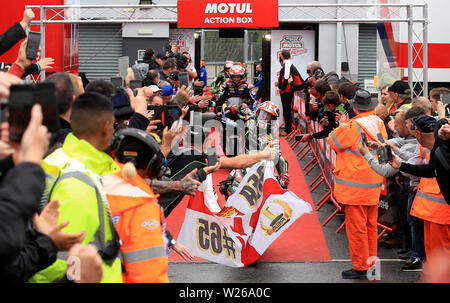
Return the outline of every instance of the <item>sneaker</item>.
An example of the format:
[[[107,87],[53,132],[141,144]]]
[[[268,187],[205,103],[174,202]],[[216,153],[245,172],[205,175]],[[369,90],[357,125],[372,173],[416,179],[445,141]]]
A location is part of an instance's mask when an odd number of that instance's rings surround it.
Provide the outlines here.
[[[340,274],[342,275],[342,279],[356,279],[367,280],[367,272],[366,270],[362,271],[359,271],[352,269],[344,271]]]
[[[422,262],[419,258],[415,258],[415,259],[408,263],[404,266],[402,267],[402,271],[404,271],[409,272],[407,271],[415,272],[422,271]]]

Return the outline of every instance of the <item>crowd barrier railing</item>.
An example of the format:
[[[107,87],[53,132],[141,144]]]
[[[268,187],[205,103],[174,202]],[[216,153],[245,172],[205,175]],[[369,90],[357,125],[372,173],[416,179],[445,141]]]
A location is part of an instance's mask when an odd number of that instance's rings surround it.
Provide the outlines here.
[[[305,144],[296,154],[297,160],[302,160],[308,155],[312,155],[312,159],[302,168],[306,176],[309,175],[315,167],[319,167],[320,171],[318,174],[308,186],[312,193],[323,183],[327,185],[328,189],[324,195],[319,199],[315,205],[316,211],[319,211],[327,202],[331,202],[336,209],[331,214],[321,225],[326,226],[338,213],[343,212],[344,208],[336,199],[333,192],[334,176],[333,172],[335,167],[336,159],[336,153],[330,147],[325,139],[314,139]],[[322,130],[321,125],[316,122],[307,123],[305,114],[305,100],[296,92],[293,105],[295,126],[290,134],[286,137],[293,151],[301,142],[295,136],[320,131]],[[388,232],[391,233],[395,230],[395,225],[393,226],[393,222],[385,222],[381,219],[386,211],[387,199],[387,192],[388,188],[385,180],[380,198],[378,224],[378,226],[381,231],[378,235],[378,239]],[[345,225],[345,220],[335,232],[339,233]]]

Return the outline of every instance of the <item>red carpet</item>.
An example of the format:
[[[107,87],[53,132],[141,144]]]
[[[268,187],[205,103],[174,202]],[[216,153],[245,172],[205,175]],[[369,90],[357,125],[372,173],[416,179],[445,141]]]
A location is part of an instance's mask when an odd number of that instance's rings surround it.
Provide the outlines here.
[[[287,141],[283,138],[280,139],[283,156],[289,163],[289,170],[290,182],[289,189],[299,197],[313,206],[313,214],[306,214],[301,217],[291,226],[271,245],[260,259],[260,261],[324,261],[331,260],[330,255],[321,226],[314,208],[311,195],[297,160]],[[167,227],[175,238],[176,238],[181,227],[187,205],[188,197],[185,197],[181,203],[177,206],[166,220]],[[225,203],[225,198],[219,193],[218,186],[219,182],[225,179],[229,175],[229,170],[221,170],[213,174],[214,184],[219,197],[219,203],[222,207]],[[169,257],[169,261],[184,261],[178,254],[171,252]],[[206,261],[197,257],[194,261]]]

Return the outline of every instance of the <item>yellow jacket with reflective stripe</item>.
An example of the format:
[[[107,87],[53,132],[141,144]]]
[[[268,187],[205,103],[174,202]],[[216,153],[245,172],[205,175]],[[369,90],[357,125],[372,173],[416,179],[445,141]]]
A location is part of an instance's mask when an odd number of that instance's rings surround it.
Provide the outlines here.
[[[369,111],[358,115],[346,123],[342,124],[331,133],[327,139],[330,146],[336,153],[336,166],[334,170],[334,195],[339,203],[351,205],[378,205],[383,181],[383,177],[376,173],[370,166],[363,156],[358,152],[358,143],[361,139],[360,133],[366,133],[368,141],[376,141],[379,132],[386,140],[387,136],[383,121],[375,115],[375,111]]]
[[[107,211],[108,207],[98,175],[117,172],[118,168],[111,157],[95,148],[87,142],[77,138],[71,133],[67,137],[62,148],[58,149],[43,160],[42,165],[46,175],[47,190],[51,190],[50,195],[50,200],[56,200],[60,201],[58,225],[66,221],[70,221],[69,225],[62,232],[77,233],[85,229],[86,235],[82,245],[93,244],[99,249],[112,241],[115,235],[113,223]],[[64,252],[59,252],[57,261],[31,278],[28,282],[52,282],[63,277],[66,271],[67,265]],[[116,258],[110,262],[103,262],[103,277],[102,282],[122,283],[120,259]],[[75,176],[81,173],[96,186],[99,192],[92,186]],[[74,175],[59,181],[60,176]],[[100,194],[101,201],[97,201]],[[99,205],[104,206],[100,210]]]
[[[126,272],[123,277],[125,282],[130,283],[168,283],[169,281],[167,270],[168,262],[166,245],[164,237],[163,216],[163,212],[158,203],[157,197],[145,181],[138,175],[134,178],[130,180],[123,179],[120,172],[113,175],[104,176],[102,179],[111,209],[112,215],[116,223],[116,228],[122,242],[121,249],[123,257],[122,263],[125,266]],[[122,164],[116,163],[122,168]]]
[[[450,206],[444,198],[441,192],[436,178],[426,178],[422,177],[418,186],[418,189],[411,208],[410,214],[421,219],[435,223],[445,225],[450,225]],[[425,156],[426,161],[430,162],[430,153],[428,152]],[[420,149],[423,156],[424,149]]]

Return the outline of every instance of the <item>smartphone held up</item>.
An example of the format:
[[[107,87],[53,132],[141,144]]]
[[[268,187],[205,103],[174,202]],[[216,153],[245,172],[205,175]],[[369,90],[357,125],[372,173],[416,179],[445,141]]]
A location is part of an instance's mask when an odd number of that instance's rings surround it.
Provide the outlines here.
[[[43,117],[43,123],[47,128],[49,132],[55,132],[60,128],[59,121],[59,116],[56,97],[55,88],[53,83],[42,82],[35,85],[29,85],[25,84],[19,85],[11,85],[10,92],[9,102],[7,106],[9,112],[8,116],[9,126],[9,137],[12,142],[20,142],[23,135],[31,119],[31,110],[34,104],[40,104],[42,109]]]
[[[27,40],[26,52],[26,56],[28,59],[33,60],[37,58],[37,56],[39,49],[40,45],[41,35],[39,32],[29,32]]]

